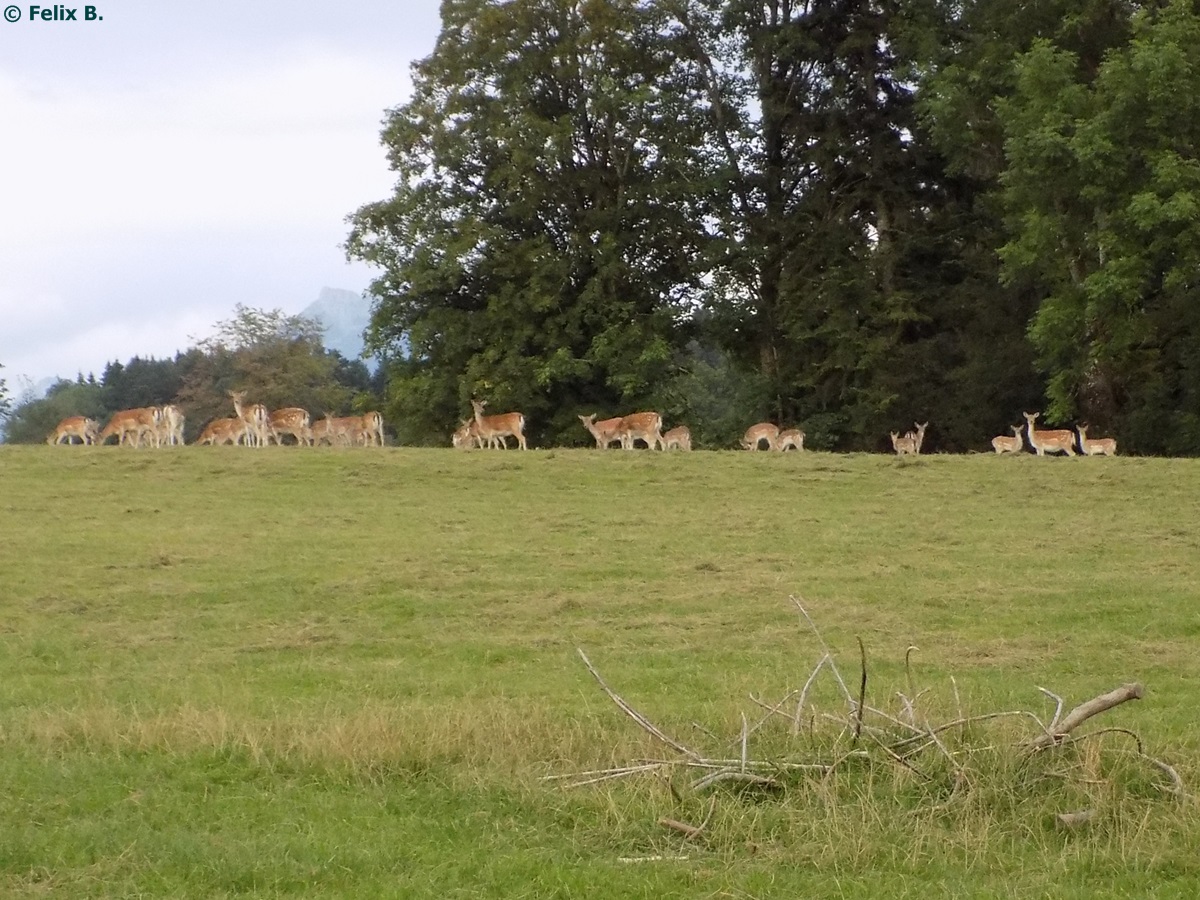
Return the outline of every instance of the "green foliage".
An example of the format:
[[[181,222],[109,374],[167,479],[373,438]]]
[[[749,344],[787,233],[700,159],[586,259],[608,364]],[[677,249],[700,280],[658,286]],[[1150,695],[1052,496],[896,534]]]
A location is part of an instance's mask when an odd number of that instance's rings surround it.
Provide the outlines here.
[[[61,381],[42,399],[19,404],[4,424],[5,440],[15,443],[39,443],[64,418],[83,414],[103,423],[114,411],[173,403],[180,405],[185,415],[185,439],[192,442],[209,420],[234,415],[230,391],[246,390],[248,402],[262,403],[271,408],[302,407],[318,418],[326,412],[340,415],[377,408],[381,398],[366,366],[321,347],[321,326],[311,319],[237,305],[233,319],[217,323],[214,336],[170,360],[134,358],[124,363],[109,362],[100,380],[80,375],[76,383]]]
[[[682,335],[683,297],[701,275],[692,262],[706,238],[700,218],[704,208],[703,167],[695,152],[695,93],[670,50],[663,11],[637,2],[575,4],[556,0],[521,0],[503,5],[483,0],[454,0],[443,5],[443,30],[435,52],[416,66],[413,100],[390,113],[383,137],[400,180],[393,198],[363,207],[352,218],[349,254],[381,267],[372,291],[378,301],[368,342],[374,351],[389,351],[406,340],[412,355],[390,365],[389,409],[409,435],[439,442],[468,410],[471,397],[487,399],[494,410],[518,408],[526,413],[535,441],[574,439],[579,427],[571,412],[583,404],[630,409],[656,403]]]
[[[1080,54],[1041,40],[1016,60],[1016,93],[1000,107],[1010,165],[1003,181],[1012,237],[1002,251],[1008,276],[1034,279],[1047,293],[1029,331],[1049,380],[1050,415],[1060,418],[1079,416],[1127,434],[1129,447],[1149,453],[1179,452],[1181,435],[1193,436],[1200,405],[1196,384],[1194,347],[1200,339],[1194,307],[1200,238],[1195,212],[1200,204],[1200,104],[1200,17],[1190,2],[1176,2],[1137,12],[1129,21],[1129,38],[1113,45],[1097,66],[1086,65]]]
[[[47,437],[63,419],[79,415],[86,416],[102,421],[108,413],[103,388],[93,381],[89,383],[81,379],[77,382],[59,381],[48,390],[46,396],[38,400],[19,404],[4,422],[4,438],[6,443],[39,443],[45,441]]]
[[[5,379],[0,378],[0,421],[3,421],[9,414],[12,408],[12,402],[10,397]],[[0,364],[1,370],[4,364]]]

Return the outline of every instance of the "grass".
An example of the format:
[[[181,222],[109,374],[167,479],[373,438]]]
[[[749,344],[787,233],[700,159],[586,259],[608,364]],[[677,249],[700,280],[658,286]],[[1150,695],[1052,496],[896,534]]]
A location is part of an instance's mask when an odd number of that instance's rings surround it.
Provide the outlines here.
[[[650,777],[570,790],[541,778],[664,753],[605,697],[574,654],[582,646],[610,684],[667,732],[708,751],[736,755],[741,721],[803,684],[822,651],[787,597],[802,595],[848,678],[857,679],[857,636],[869,651],[869,702],[894,711],[910,644],[923,708],[934,720],[1007,708],[1052,712],[1038,685],[1076,703],[1130,680],[1144,681],[1148,695],[1095,721],[1132,729],[1193,788],[1200,780],[1194,716],[1200,625],[1200,460],[846,456],[821,454],[379,451],[195,448],[149,453],[107,448],[0,447],[0,893],[6,896],[713,897],[877,896],[992,897],[1194,896],[1200,888],[1197,808],[1164,800],[1153,773],[1128,756],[1129,738],[1107,735],[1031,767],[1010,749],[1027,724],[979,727],[971,790],[950,791],[945,771],[928,786],[886,762],[847,768],[831,779],[795,779],[779,798],[718,792],[705,842],[687,842],[658,819],[703,820],[710,801]],[[752,755],[797,758],[834,752],[837,731],[793,735],[780,719],[753,735]],[[1096,826],[1065,834],[1053,828],[1053,814],[1084,804],[1101,812]],[[829,678],[812,698],[821,710],[840,708]],[[620,858],[688,856],[622,864]]]

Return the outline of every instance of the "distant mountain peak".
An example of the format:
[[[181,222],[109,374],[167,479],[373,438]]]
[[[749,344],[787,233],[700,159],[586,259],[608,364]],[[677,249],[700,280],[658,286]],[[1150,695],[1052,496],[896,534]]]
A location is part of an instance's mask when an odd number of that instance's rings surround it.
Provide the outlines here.
[[[324,327],[323,343],[327,349],[336,350],[349,360],[360,359],[364,346],[363,333],[369,324],[371,313],[371,301],[366,295],[349,290],[327,287],[323,287],[315,301],[301,311],[300,315],[314,320]],[[368,368],[374,369],[378,362],[372,358],[366,358]]]

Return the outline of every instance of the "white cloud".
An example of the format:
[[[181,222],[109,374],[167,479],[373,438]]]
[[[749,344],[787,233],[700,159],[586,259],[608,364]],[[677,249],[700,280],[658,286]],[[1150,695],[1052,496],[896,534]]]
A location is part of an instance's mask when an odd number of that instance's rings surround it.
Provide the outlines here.
[[[0,358],[9,381],[100,370],[106,360],[169,355],[231,313],[236,302],[297,312],[325,286],[363,289],[372,274],[363,265],[348,266],[338,246],[346,237],[345,217],[361,204],[386,197],[394,183],[378,138],[384,110],[403,101],[409,89],[408,60],[358,56],[310,43],[294,43],[285,49],[262,52],[206,70],[178,73],[149,86],[115,86],[81,78],[34,83],[0,67],[0,116],[6,135],[0,154]]]

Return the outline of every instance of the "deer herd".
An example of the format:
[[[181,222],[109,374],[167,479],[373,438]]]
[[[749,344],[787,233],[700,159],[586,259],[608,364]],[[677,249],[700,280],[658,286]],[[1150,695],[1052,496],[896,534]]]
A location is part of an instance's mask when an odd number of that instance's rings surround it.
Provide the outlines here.
[[[246,404],[246,391],[230,392],[236,416],[208,421],[195,444],[239,444],[258,447],[281,443],[288,434],[301,446],[384,446],[383,417],[374,411],[358,416],[325,418],[314,421],[305,409],[292,407],[269,411],[263,404]],[[164,446],[183,444],[184,414],[177,405],[119,410],[102,429],[94,419],[76,415],[62,420],[47,438],[47,444],[102,444],[115,435],[118,444]],[[634,450],[639,440],[649,449],[691,451],[691,432],[685,424],[663,432],[663,418],[659,412],[639,412],[598,421],[596,414],[577,416],[585,429],[591,434],[600,450],[618,443],[623,450]],[[1114,438],[1088,439],[1086,424],[1077,425],[1075,430],[1035,428],[1039,413],[1023,413],[1026,425],[1011,425],[1012,436],[998,435],[990,441],[995,454],[1025,452],[1026,443],[1038,456],[1059,453],[1088,456],[1117,454]],[[464,420],[451,436],[452,446],[462,449],[507,449],[510,436],[521,450],[527,449],[524,414],[516,412],[485,416],[486,400],[472,400],[474,417]],[[796,428],[783,429],[767,421],[749,427],[739,443],[744,450],[804,451],[805,432]],[[917,423],[903,435],[890,431],[891,446],[898,456],[920,455],[929,422]]]
[[[245,391],[230,393],[235,417],[212,419],[205,427],[196,441],[197,445],[241,444],[260,448],[274,442],[282,445],[284,435],[291,435],[300,446],[312,446],[325,442],[331,445],[384,446],[383,417],[377,412],[369,412],[361,416],[336,417],[326,414],[325,418],[314,422],[306,409],[288,408],[271,411],[261,404],[245,404]],[[47,443],[56,445],[62,443],[104,444],[110,437],[116,437],[119,445],[158,447],[183,444],[185,418],[181,409],[175,405],[124,410],[114,413],[102,430],[95,420],[80,416],[67,417],[47,436]]]

